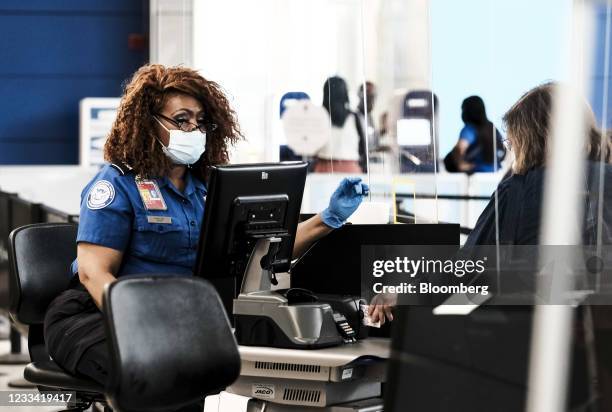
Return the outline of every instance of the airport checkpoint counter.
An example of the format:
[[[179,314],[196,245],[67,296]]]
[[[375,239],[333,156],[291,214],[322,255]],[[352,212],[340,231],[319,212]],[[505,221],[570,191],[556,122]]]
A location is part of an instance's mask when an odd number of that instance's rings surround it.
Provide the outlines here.
[[[243,372],[239,380],[228,389],[234,392],[252,397],[256,389],[259,400],[251,400],[251,406],[266,401],[268,411],[326,410],[335,412],[354,411],[382,411],[381,383],[384,379],[384,365],[389,356],[389,340],[371,337],[355,344],[312,350],[279,349],[267,347],[244,346],[239,349],[243,357]],[[37,167],[0,167],[0,189],[14,193],[32,202],[37,202],[73,214],[79,214],[80,192],[96,173],[98,168],[84,168],[77,166],[41,166]],[[378,229],[372,225],[347,225],[324,238],[319,244],[319,249],[337,253],[344,249],[348,254],[346,259],[335,259],[336,263],[354,261],[355,252],[349,252],[348,242],[337,239],[343,234],[354,241],[367,237],[371,241],[374,230],[380,244],[393,244],[393,236],[389,236],[389,231],[397,233],[399,244],[405,244],[408,235],[412,240],[408,244],[428,244],[434,240],[443,244],[459,244],[458,225],[379,225]],[[302,212],[318,211],[327,205],[329,197],[326,192],[327,188],[334,189],[343,176],[310,174],[302,205]],[[309,272],[309,279],[332,289],[323,291],[310,286],[303,275],[299,285],[299,276],[291,281],[293,287],[304,287],[319,293],[360,293],[357,283],[349,288],[344,282],[336,282],[326,278],[324,282],[317,281],[313,274],[340,273],[327,265],[325,271],[315,269],[316,261],[331,261],[326,258],[315,259],[311,257],[304,260],[302,274]],[[446,178],[456,181],[459,194],[469,194],[469,185],[464,185],[465,176],[451,175],[437,176],[421,174],[404,176],[417,181],[414,192],[428,193],[421,186],[439,187]],[[382,180],[371,187],[375,192],[379,186],[383,193],[389,193],[392,185]],[[359,403],[342,409],[337,405],[350,403],[354,399],[369,399],[369,404]],[[274,399],[266,399],[271,389],[269,385],[273,385]],[[343,265],[342,272],[359,273],[359,270],[349,270]],[[439,221],[457,221],[440,215]],[[224,409],[220,406],[218,410],[239,411],[234,407]],[[325,247],[329,242],[336,243],[334,248]],[[299,386],[287,387],[286,382]],[[319,207],[322,198],[326,204]],[[450,243],[441,241],[449,237]],[[400,233],[407,229],[410,233]],[[333,290],[336,285],[341,289]]]
[[[84,187],[97,173],[99,167],[70,166],[66,165],[50,166],[0,166],[0,191],[15,193],[20,197],[31,202],[40,203],[71,215],[78,215],[80,208],[80,195]],[[361,175],[365,182],[370,183],[372,187],[372,200],[391,203],[394,191],[430,195],[441,194],[463,196],[490,196],[505,172],[501,171],[497,173],[477,173],[470,176],[458,173],[419,173],[396,175],[371,174],[371,176]],[[484,200],[470,200],[460,201],[444,199],[419,199],[415,201],[408,198],[404,200],[406,207],[422,218],[418,223],[435,221],[455,222],[465,227],[473,227],[478,217],[488,202]],[[325,208],[339,181],[347,175],[337,174],[309,173],[302,203],[302,213],[317,213]]]
[[[239,346],[241,361],[241,371],[239,379],[223,393],[206,399],[205,411],[213,410],[232,412],[259,410],[274,412],[316,411],[325,412],[365,411],[372,412],[383,411],[382,384],[385,380],[387,360],[390,356],[390,338],[369,337],[354,344],[348,344],[320,349],[285,349],[255,346]]]
[[[469,176],[462,173],[449,173],[442,171],[435,173],[414,173],[397,175],[385,174],[357,175],[370,185],[371,195],[368,201],[381,202],[393,206],[393,201],[400,201],[400,208],[416,215],[416,223],[448,222],[459,223],[462,227],[473,228],[499,183],[507,171],[505,169],[495,173],[476,173]],[[310,173],[307,178],[302,205],[302,213],[317,213],[327,206],[329,198],[342,178],[354,175],[336,174]]]
[[[80,211],[80,196],[83,189],[99,170],[97,167],[74,166],[0,166],[0,190],[16,194],[21,198],[30,202],[39,203],[71,215],[78,215]]]
[[[206,400],[206,411],[243,411],[260,410],[284,412],[301,411],[317,411],[340,412],[350,411],[375,412],[383,410],[383,383],[386,379],[386,368],[390,353],[391,340],[387,337],[390,331],[386,324],[382,329],[369,328],[368,337],[353,344],[345,344],[319,349],[284,349],[268,346],[240,346],[239,350],[242,360],[240,378],[220,395]],[[364,244],[395,245],[424,244],[459,245],[459,225],[430,224],[414,225],[364,225],[354,224],[343,226],[318,241],[291,269],[290,287],[310,290],[324,300],[326,295],[351,296],[363,296],[360,272],[361,260],[356,258]],[[347,308],[346,317],[355,319]],[[234,314],[237,306],[234,300]]]

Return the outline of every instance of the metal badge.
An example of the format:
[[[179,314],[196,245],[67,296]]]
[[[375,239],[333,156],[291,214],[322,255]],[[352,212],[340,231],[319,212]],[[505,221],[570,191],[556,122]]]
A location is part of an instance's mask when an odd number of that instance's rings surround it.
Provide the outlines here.
[[[171,224],[172,222],[172,218],[168,216],[155,216],[147,215],[147,219],[148,223],[165,224]]]

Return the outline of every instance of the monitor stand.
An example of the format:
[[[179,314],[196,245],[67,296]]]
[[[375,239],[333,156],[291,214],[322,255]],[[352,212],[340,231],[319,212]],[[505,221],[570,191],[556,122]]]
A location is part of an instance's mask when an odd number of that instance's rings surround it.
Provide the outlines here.
[[[245,270],[241,287],[240,294],[246,294],[251,292],[271,290],[272,282],[274,278],[274,271],[272,265],[264,265],[261,263],[265,261],[269,262],[274,260],[274,252],[280,244],[282,239],[279,237],[260,238],[256,243],[251,254]]]

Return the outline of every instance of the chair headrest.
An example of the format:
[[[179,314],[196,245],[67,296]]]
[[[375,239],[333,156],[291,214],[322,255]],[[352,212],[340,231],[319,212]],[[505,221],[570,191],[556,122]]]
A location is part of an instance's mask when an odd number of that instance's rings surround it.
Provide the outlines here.
[[[9,280],[10,310],[18,321],[29,325],[42,323],[48,306],[53,299],[68,287],[70,280],[70,264],[76,257],[76,240],[78,225],[71,223],[42,223],[23,226],[12,231],[9,236],[9,250],[10,272]]]
[[[107,335],[109,339],[112,364],[107,391],[111,403],[117,410],[167,410],[198,401],[208,394],[217,392],[225,388],[237,378],[240,368],[240,360],[236,342],[227,317],[218,294],[210,283],[200,278],[182,277],[132,277],[119,280],[108,286],[103,297]]]

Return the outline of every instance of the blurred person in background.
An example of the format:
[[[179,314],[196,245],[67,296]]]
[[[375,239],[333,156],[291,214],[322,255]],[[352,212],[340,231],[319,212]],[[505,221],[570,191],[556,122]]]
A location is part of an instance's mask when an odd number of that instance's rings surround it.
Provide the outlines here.
[[[360,167],[367,173],[367,158],[369,154],[379,150],[379,133],[373,120],[372,112],[377,95],[376,90],[376,86],[371,81],[367,81],[359,86],[358,91],[359,102],[357,108],[357,114],[359,118],[360,150]]]
[[[545,167],[551,132],[551,120],[554,96],[559,87],[556,83],[546,83],[525,93],[504,115],[503,120],[508,132],[506,144],[515,157],[511,169],[511,175],[502,181],[497,188],[497,206],[493,197],[479,218],[474,229],[466,241],[466,245],[496,245],[496,234],[495,221],[499,222],[499,239],[507,244],[538,245],[539,239],[542,210]],[[585,100],[582,105],[586,133],[584,153],[587,160],[587,169],[585,173],[585,190],[596,197],[599,193],[598,184],[601,161],[605,164],[610,163],[610,140],[598,129],[593,112]],[[585,214],[584,237],[585,244],[592,244],[592,226],[596,224],[591,220],[598,214],[593,212]],[[587,197],[586,211],[595,206]],[[604,171],[610,174],[610,167],[604,166]],[[612,185],[612,176],[605,181]],[[612,243],[612,233],[607,239]],[[606,223],[612,223],[612,217]]]
[[[470,96],[463,101],[461,109],[464,126],[461,131],[458,142],[444,160],[447,171],[452,172],[462,172],[470,174],[478,172],[494,172],[500,168],[500,164],[505,156],[505,150],[500,132],[487,117],[484,101],[478,96]]]
[[[360,148],[364,139],[360,134],[360,120],[357,114],[350,110],[348,88],[345,80],[337,76],[326,79],[323,88],[323,106],[329,114],[331,127],[330,138],[327,144],[317,153],[314,171],[322,173],[361,173],[365,172],[360,163]]]

